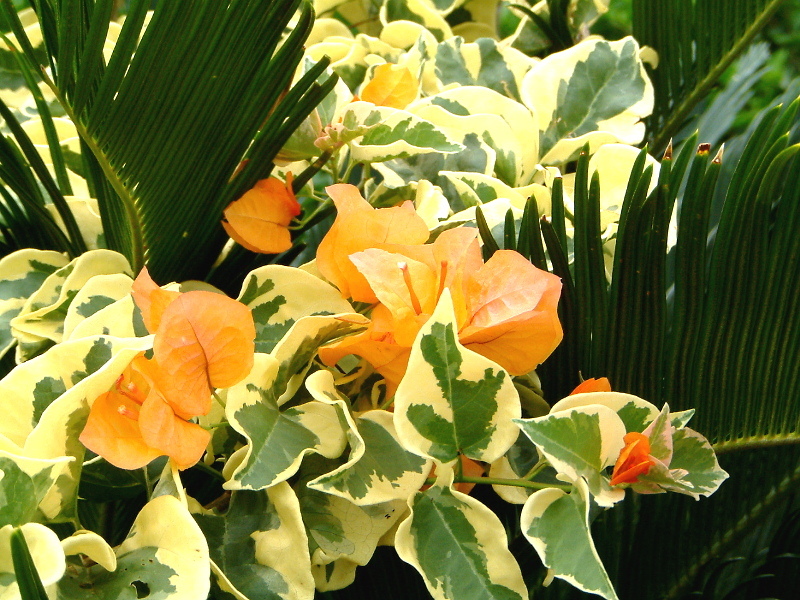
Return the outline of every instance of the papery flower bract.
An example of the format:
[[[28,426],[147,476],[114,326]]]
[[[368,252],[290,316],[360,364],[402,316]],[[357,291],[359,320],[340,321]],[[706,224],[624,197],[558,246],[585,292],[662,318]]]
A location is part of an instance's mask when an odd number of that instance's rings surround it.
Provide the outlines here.
[[[301,209],[292,189],[292,176],[289,172],[285,183],[274,177],[258,181],[255,186],[238,199],[233,202],[223,211],[225,219],[222,223],[225,230],[232,239],[247,249],[259,253],[275,254],[288,250],[293,245],[288,227],[293,218],[300,214]]]
[[[418,94],[419,82],[407,67],[390,63],[384,63],[376,67],[371,81],[365,85],[360,94],[360,99],[381,106],[402,109],[415,100]]]
[[[600,378],[590,378],[583,381],[569,394],[574,395],[582,393],[599,392],[611,392],[612,390],[608,378],[604,377]]]
[[[399,244],[424,244],[430,235],[424,221],[416,212],[411,201],[392,208],[374,209],[363,197],[355,186],[348,184],[336,184],[325,188],[337,208],[337,217],[318,247],[316,263],[319,272],[341,292],[343,297],[372,304],[378,300],[366,280],[349,258],[352,254],[370,248],[382,248],[389,249]]]
[[[90,449],[121,468],[138,468],[160,455],[169,455],[182,470],[199,461],[210,438],[208,433],[188,419],[209,413],[213,388],[230,387],[248,375],[253,363],[255,328],[251,312],[245,305],[224,295],[206,291],[176,292],[160,289],[144,268],[134,283],[133,295],[149,331],[155,326],[152,358],[137,357],[126,369],[114,388],[96,399],[80,439]]]
[[[442,232],[432,245],[394,245],[392,251],[373,247],[351,255],[350,260],[364,278],[379,303],[372,311],[372,321],[368,330],[321,349],[320,356],[329,365],[349,354],[356,354],[366,359],[386,380],[389,393],[393,392],[404,373],[414,338],[433,312],[443,290],[450,289],[459,330],[459,341],[468,348],[498,363],[513,375],[527,373],[539,364],[555,349],[563,335],[557,315],[557,306],[561,285],[559,278],[538,269],[514,251],[498,251],[484,265],[477,239],[477,229],[457,228]]]
[[[650,457],[650,444],[647,436],[637,432],[629,432],[624,436],[625,446],[620,453],[613,470],[610,485],[628,484],[637,483],[639,475],[646,475],[655,463],[654,459]]]
[[[150,383],[153,369],[157,367],[142,354],[134,359],[119,378],[113,389],[95,399],[86,424],[79,438],[86,447],[119,468],[134,469],[142,467],[161,455],[170,456],[181,470],[190,467],[200,459],[210,439],[210,433],[199,426],[177,416]]]

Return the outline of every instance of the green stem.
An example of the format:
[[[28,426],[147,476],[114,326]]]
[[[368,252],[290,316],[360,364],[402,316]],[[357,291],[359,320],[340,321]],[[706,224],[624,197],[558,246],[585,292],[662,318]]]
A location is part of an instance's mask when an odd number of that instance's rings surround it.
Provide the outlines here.
[[[713,449],[717,455],[736,451],[761,449],[779,446],[794,445],[800,444],[800,432],[794,432],[783,434],[759,435],[722,441],[712,445]]]
[[[743,35],[722,58],[719,62],[679,104],[671,111],[671,115],[660,132],[653,140],[651,147],[655,149],[662,148],[674,135],[681,127],[696,105],[711,89],[716,84],[723,73],[733,62],[750,44],[753,39],[767,23],[785,0],[772,0],[746,30]]]
[[[494,485],[499,485],[515,487],[522,487],[537,490],[551,488],[555,488],[567,491],[571,490],[572,486],[568,484],[560,484],[536,482],[519,479],[512,479],[498,478],[462,476],[454,478],[454,483],[468,483]],[[426,484],[431,485],[435,484],[436,478],[426,478]]]

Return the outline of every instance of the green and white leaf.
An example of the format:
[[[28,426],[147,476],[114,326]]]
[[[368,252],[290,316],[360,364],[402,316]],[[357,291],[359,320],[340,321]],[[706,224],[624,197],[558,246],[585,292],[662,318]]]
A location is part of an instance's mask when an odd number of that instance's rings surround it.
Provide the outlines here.
[[[624,490],[612,488],[602,472],[606,467],[615,462],[624,445],[625,424],[611,408],[596,403],[585,406],[558,411],[542,417],[530,419],[520,419],[516,421],[522,430],[536,445],[540,452],[557,471],[573,483],[582,477],[588,484],[588,488],[599,506],[608,507],[624,498]]]
[[[524,76],[537,61],[511,47],[502,45],[487,36],[470,43],[465,43],[463,38],[456,36],[439,43],[435,53],[435,72],[443,88],[455,83],[461,86],[481,86],[495,91],[512,99],[519,100],[519,87]]]
[[[370,321],[359,313],[345,313],[334,315],[313,315],[299,318],[275,347],[271,353],[279,362],[280,366],[276,381],[276,385],[283,390],[276,398],[279,407],[291,399],[302,384],[305,376],[320,347],[342,337],[364,329]]]
[[[42,285],[49,276],[69,263],[69,259],[64,255],[58,252],[34,249],[23,249],[12,253],[0,259],[0,357],[14,346],[16,339],[12,336],[10,321],[20,313],[27,301]]]
[[[136,598],[138,592],[145,589],[150,591],[150,597],[183,600],[199,600],[207,598],[210,587],[210,570],[209,547],[203,534],[182,502],[169,494],[155,498],[146,504],[137,517],[126,540],[116,550],[117,569],[109,573],[101,566],[94,566],[88,569],[71,569],[58,585],[59,598],[78,600],[89,596],[103,600],[116,600],[120,598]]]
[[[278,398],[285,387],[278,384],[282,365],[273,356],[257,353],[251,373],[243,381],[228,389],[226,411],[230,425],[245,437],[248,443],[237,460],[241,460],[224,487],[233,490],[261,490],[287,479],[296,473],[305,454],[313,452],[332,458],[341,455],[346,445],[346,437],[335,406],[314,400],[281,412],[278,406]]]
[[[521,93],[523,103],[537,113],[540,133],[541,164],[558,164],[571,160],[586,143],[590,143],[590,154],[604,144],[618,142],[635,145],[642,140],[645,130],[642,121],[653,109],[653,88],[639,56],[639,46],[633,38],[628,37],[618,41],[586,40],[566,50],[552,54],[533,67],[524,78]]]
[[[380,106],[368,102],[358,101],[347,105],[342,114],[342,122],[346,130],[358,131],[360,135],[349,142],[353,161],[360,162],[379,162],[433,152],[451,154],[459,151],[464,147],[459,143],[451,139],[440,129],[430,122],[404,110]]]
[[[28,299],[18,314],[10,322],[12,335],[18,340],[16,355],[18,363],[32,358],[48,347],[63,340],[63,327],[68,307],[77,293],[89,279],[97,275],[126,273],[132,276],[131,268],[124,256],[118,253],[107,250],[94,250],[85,253],[51,274]]]
[[[488,173],[512,186],[521,186],[529,183],[539,159],[539,146],[537,137],[530,134],[538,128],[535,110],[486,87],[476,86],[465,86],[446,90],[412,104],[408,109],[441,128],[451,136],[466,145],[464,138],[470,134],[476,135],[496,152],[496,160],[493,172]],[[474,169],[457,168],[448,170],[463,171],[474,171]]]
[[[353,312],[352,306],[343,298],[338,290],[324,281],[304,271],[280,265],[267,265],[251,271],[245,279],[238,300],[251,309],[256,328],[256,352],[270,353],[300,317],[314,315],[327,315]]]
[[[77,326],[90,317],[120,300],[129,297],[133,281],[131,277],[123,273],[118,274],[98,275],[89,279],[83,287],[78,290],[69,306],[64,320],[63,333],[64,339],[74,339],[73,333]],[[111,334],[111,326],[115,329],[113,335],[120,337],[134,337],[132,320],[125,321],[118,323],[110,318],[111,315],[104,315],[109,330],[106,334]]]
[[[617,595],[596,550],[591,534],[589,519],[590,497],[586,483],[579,479],[569,495],[560,489],[550,488],[538,491],[529,498],[521,512],[521,531],[536,550],[544,565],[553,571],[555,576],[568,582],[582,591],[599,595],[608,600],[617,600]]]
[[[0,499],[0,528],[7,525],[18,526],[41,518],[38,507],[57,480],[67,469],[73,458],[68,456],[47,459],[33,458],[14,454],[6,450],[0,449]]]
[[[314,596],[314,582],[306,532],[302,522],[298,500],[288,483],[282,482],[264,491],[237,491],[232,494],[229,507],[224,515],[195,514],[194,518],[208,541],[213,570],[218,578],[218,584],[222,590],[248,600],[311,600]]]
[[[405,501],[394,501],[362,506],[358,506],[341,497],[328,494],[309,488],[306,483],[335,468],[334,462],[313,455],[304,462],[300,478],[295,486],[308,536],[313,566],[330,565],[341,558],[347,561],[339,565],[338,582],[345,582],[350,576],[348,561],[354,565],[365,565],[371,558],[379,541],[386,532],[390,530],[405,511],[406,505]],[[321,573],[317,573],[316,577],[318,585],[331,577],[320,577]]]
[[[655,468],[647,474],[639,476],[639,482],[631,486],[634,490],[642,492],[653,491],[649,488],[654,484],[663,490],[689,495],[698,501],[701,496],[711,496],[730,475],[720,467],[713,449],[704,436],[689,428],[675,430],[672,441],[673,447],[672,459],[668,465],[668,470]]]
[[[571,409],[594,405],[603,406],[615,411],[625,426],[625,432],[643,432],[647,426],[658,416],[660,412],[655,405],[634,395],[615,392],[590,392],[571,395],[557,402],[551,409],[551,414]]]
[[[60,343],[40,356],[15,367],[0,383],[0,410],[4,410],[8,416],[0,424],[0,447],[18,456],[43,459],[75,458],[50,489],[40,504],[38,509],[49,519],[70,518],[75,507],[77,488],[84,448],[77,438],[84,427],[91,402],[112,387],[125,368],[136,355],[152,347],[152,337],[127,339],[98,336]]]
[[[449,290],[445,289],[431,317],[418,333],[411,350],[407,371],[396,392],[394,420],[398,435],[405,448],[419,455],[444,463],[454,462],[461,453],[475,460],[492,462],[504,454],[517,438],[518,432],[513,422],[521,413],[519,397],[508,374],[496,363],[466,348],[459,343],[455,314]]]
[[[452,32],[444,17],[443,12],[446,14],[447,10],[444,11],[437,10],[438,6],[446,4],[450,10],[456,4],[456,0],[436,0],[432,2],[424,0],[386,0],[381,6],[379,14],[381,23],[385,25],[394,21],[409,21],[421,24],[437,38],[438,42],[452,37]]]
[[[65,555],[57,535],[49,528],[37,523],[27,523],[20,526],[35,566],[43,585],[48,588],[60,580],[64,574],[66,567]],[[0,600],[22,600],[16,580],[12,559],[10,543],[10,538],[14,528],[11,524],[0,528]]]
[[[449,467],[439,466],[442,470],[435,485],[409,499],[410,515],[399,525],[395,538],[395,546],[399,556],[414,567],[421,574],[432,597],[438,600],[519,600],[528,598],[528,593],[518,564],[508,548],[506,534],[500,519],[488,508],[473,498],[452,489],[453,473]]]
[[[116,556],[112,548],[101,536],[94,532],[86,530],[79,530],[61,541],[62,548],[66,556],[70,556],[82,554],[101,566],[108,571],[115,571],[117,563]]]
[[[430,462],[404,449],[397,438],[391,413],[384,410],[375,410],[364,413],[354,419],[349,413],[348,402],[335,388],[333,377],[329,371],[318,371],[307,378],[306,385],[314,398],[320,401],[335,403],[341,408],[339,413],[346,421],[346,430],[351,452],[346,462],[329,473],[320,476],[308,483],[309,488],[339,496],[357,505],[367,505],[396,500],[405,500],[423,485],[431,466]]]
[[[528,437],[520,431],[517,439],[505,455],[490,464],[488,476],[492,478],[511,479],[521,479],[536,465],[540,458],[535,446]],[[492,485],[495,491],[504,501],[515,504],[524,504],[532,493],[537,491],[526,487],[502,485]]]

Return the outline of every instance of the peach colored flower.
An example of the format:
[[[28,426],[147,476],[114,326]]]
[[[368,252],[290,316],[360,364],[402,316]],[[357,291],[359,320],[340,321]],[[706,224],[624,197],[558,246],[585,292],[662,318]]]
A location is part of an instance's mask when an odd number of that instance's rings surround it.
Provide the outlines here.
[[[155,333],[152,358],[147,360],[142,353],[130,363],[112,389],[98,397],[92,405],[87,423],[79,439],[85,446],[118,467],[129,469],[142,467],[161,454],[170,456],[181,469],[189,468],[201,458],[210,438],[209,433],[188,419],[209,413],[213,388],[230,387],[249,374],[253,361],[255,330],[252,315],[246,306],[221,294],[202,291],[180,293],[159,289],[144,268],[133,285],[133,297],[141,311],[148,330]]]
[[[378,300],[364,277],[350,260],[350,255],[368,248],[384,248],[389,249],[398,244],[423,244],[429,237],[428,228],[409,202],[397,207],[381,209],[374,209],[361,195],[356,187],[348,184],[336,184],[325,188],[337,208],[337,216],[332,226],[318,247],[316,264],[320,273],[341,291],[344,297],[363,302],[373,303]]]
[[[475,228],[457,228],[442,232],[433,244],[395,244],[381,248],[370,248],[347,255],[378,303],[371,312],[372,321],[367,330],[321,349],[320,356],[329,365],[349,354],[357,354],[369,362],[386,380],[389,393],[393,393],[404,373],[414,338],[433,312],[443,290],[449,288],[452,295],[461,343],[470,349],[498,363],[513,375],[527,373],[543,361],[561,341],[563,334],[557,315],[557,307],[561,286],[560,278],[538,269],[515,251],[498,251],[485,264],[482,259]]]
[[[245,193],[242,197],[228,205],[224,212],[223,227],[230,237],[249,250],[259,253],[275,254],[288,250],[293,245],[288,227],[293,218],[300,214],[301,208],[295,197],[292,187],[292,176],[289,172],[285,183],[274,177],[258,181],[254,187]]]

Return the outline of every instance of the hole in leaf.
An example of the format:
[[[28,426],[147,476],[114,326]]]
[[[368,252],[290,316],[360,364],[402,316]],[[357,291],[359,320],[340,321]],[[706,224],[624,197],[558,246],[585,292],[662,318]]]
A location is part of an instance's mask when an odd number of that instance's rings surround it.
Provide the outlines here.
[[[149,586],[144,582],[139,580],[135,580],[130,583],[136,589],[137,599],[146,598],[150,595],[150,590]]]

